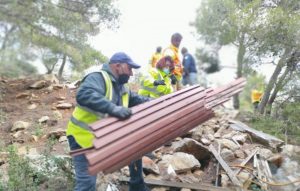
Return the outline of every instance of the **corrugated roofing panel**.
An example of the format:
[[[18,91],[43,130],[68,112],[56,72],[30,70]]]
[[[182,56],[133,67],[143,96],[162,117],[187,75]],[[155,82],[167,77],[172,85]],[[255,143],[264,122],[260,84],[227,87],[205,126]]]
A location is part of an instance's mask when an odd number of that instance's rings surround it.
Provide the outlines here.
[[[112,172],[130,163],[130,161],[135,160],[141,157],[145,154],[163,145],[173,139],[184,134],[193,128],[214,116],[212,109],[226,101],[233,95],[241,91],[245,83],[245,79],[240,78],[222,87],[214,89],[204,89],[198,86],[193,86],[159,98],[132,108],[133,114],[129,119],[122,121],[112,117],[107,118],[90,125],[96,137],[94,141],[94,146],[95,147],[71,152],[75,155],[79,153],[85,153],[87,159],[89,163],[89,173],[94,174],[100,171],[107,173]]]

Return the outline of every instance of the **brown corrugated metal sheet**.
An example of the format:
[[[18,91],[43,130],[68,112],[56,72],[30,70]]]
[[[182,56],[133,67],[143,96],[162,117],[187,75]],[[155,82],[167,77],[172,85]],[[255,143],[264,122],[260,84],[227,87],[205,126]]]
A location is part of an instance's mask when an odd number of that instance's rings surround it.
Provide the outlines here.
[[[193,128],[213,117],[213,108],[229,100],[231,96],[241,91],[245,83],[245,79],[240,78],[225,86],[215,89],[207,89],[197,86],[193,86],[159,98],[132,108],[133,114],[129,119],[122,121],[112,117],[107,118],[90,125],[96,137],[94,141],[93,148],[84,149],[72,152],[72,156],[84,153],[89,163],[89,173],[94,174],[100,171],[107,173],[112,172],[130,163],[130,161],[138,159],[148,152],[152,151],[175,138],[184,134]]]

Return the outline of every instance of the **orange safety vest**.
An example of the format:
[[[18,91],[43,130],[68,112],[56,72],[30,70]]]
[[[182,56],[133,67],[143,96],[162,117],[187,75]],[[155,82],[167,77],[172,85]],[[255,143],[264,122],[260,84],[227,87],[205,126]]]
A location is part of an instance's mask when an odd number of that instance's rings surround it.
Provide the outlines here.
[[[183,67],[181,62],[180,59],[178,51],[178,48],[173,45],[171,45],[163,51],[163,56],[171,56],[174,62],[175,68],[173,72],[176,76],[176,77],[180,79],[182,75],[183,71]]]

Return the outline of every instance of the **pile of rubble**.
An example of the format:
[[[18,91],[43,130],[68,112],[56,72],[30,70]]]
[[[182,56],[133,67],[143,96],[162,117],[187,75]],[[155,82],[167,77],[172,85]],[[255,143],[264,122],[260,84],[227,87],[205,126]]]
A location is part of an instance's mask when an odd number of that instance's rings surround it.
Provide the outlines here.
[[[183,137],[178,137],[169,144],[162,147],[154,151],[150,157],[144,156],[143,160],[145,180],[152,189],[157,191],[178,190],[186,191],[191,190],[295,190],[300,189],[300,167],[298,162],[300,154],[300,146],[284,145],[283,141],[262,132],[257,131],[238,121],[233,121],[235,111],[226,109],[217,110],[217,116],[205,123],[195,128]],[[99,180],[102,191],[105,186],[104,182],[110,183],[108,188],[112,190],[114,184],[120,184],[120,182],[127,182],[129,178],[129,171],[127,166],[118,172],[112,174],[100,176]]]

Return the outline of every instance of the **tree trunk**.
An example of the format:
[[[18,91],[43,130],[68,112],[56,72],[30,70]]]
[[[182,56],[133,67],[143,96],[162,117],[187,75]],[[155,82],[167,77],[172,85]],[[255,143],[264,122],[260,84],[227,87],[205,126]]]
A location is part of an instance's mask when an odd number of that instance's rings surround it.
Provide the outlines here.
[[[12,33],[16,28],[16,26],[12,26],[9,30],[6,31],[4,35],[5,35],[3,38],[2,45],[1,46],[1,50],[4,50],[6,48],[6,44],[10,35],[10,33]]]
[[[46,67],[47,71],[46,73],[48,74],[52,74],[53,71],[57,63],[58,62],[54,63],[51,67],[52,68],[48,67],[45,63],[44,66]]]
[[[275,85],[275,87],[268,101],[266,110],[266,114],[270,115],[272,110],[272,105],[274,102],[278,93],[282,88],[284,85],[285,83],[286,85],[287,80],[285,80],[287,76],[287,75],[290,71],[291,70],[290,67],[286,67],[285,71],[284,72],[279,78],[278,82]]]
[[[287,66],[284,72],[280,77],[276,85],[268,102],[268,104],[266,112],[267,114],[271,114],[272,109],[272,105],[274,102],[279,91],[291,80],[293,72],[294,72],[297,65],[300,60],[300,51],[294,51],[291,56],[288,60],[286,66],[287,64]],[[290,73],[289,77],[286,76]]]
[[[66,57],[67,57],[65,53],[63,56],[63,58],[62,63],[59,70],[58,75],[59,80],[63,79],[62,78],[62,74],[64,69],[64,67],[66,63]]]
[[[239,44],[237,60],[237,78],[238,78],[242,77],[243,67],[243,63],[246,50],[244,43],[244,34],[242,34],[242,36],[240,40],[239,39]],[[239,95],[237,94],[233,96],[233,105],[234,109],[239,109],[240,105],[239,100]]]
[[[285,66],[286,62],[286,57],[289,52],[287,49],[282,57],[279,61],[271,77],[265,90],[261,101],[258,107],[258,111],[262,114],[264,114],[265,110],[265,108],[269,100],[270,95],[272,90],[273,89],[279,75],[283,67]]]

